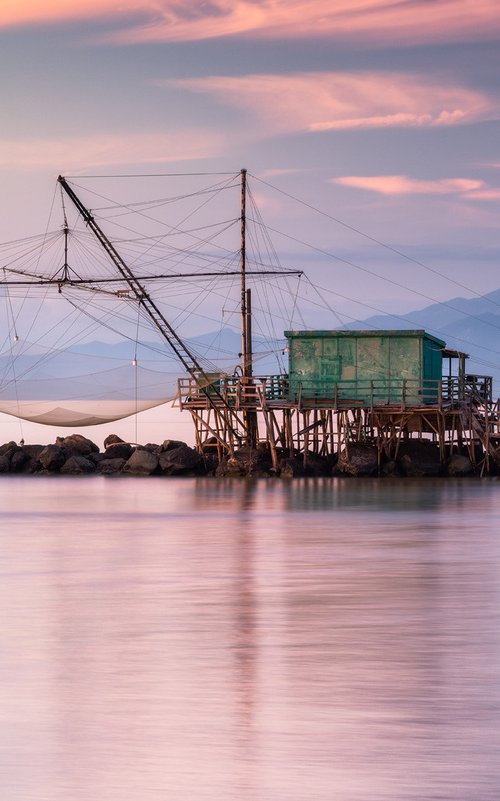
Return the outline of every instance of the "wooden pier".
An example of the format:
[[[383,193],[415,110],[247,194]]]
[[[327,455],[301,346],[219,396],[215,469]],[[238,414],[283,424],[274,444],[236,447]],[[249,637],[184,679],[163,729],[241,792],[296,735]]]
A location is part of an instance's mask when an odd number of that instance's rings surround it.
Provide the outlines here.
[[[265,443],[271,454],[273,465],[277,470],[281,457],[300,455],[305,467],[312,456],[334,458],[347,453],[355,444],[376,447],[379,468],[385,462],[397,459],[400,449],[409,442],[417,440],[434,443],[439,452],[440,463],[444,467],[453,454],[467,455],[476,472],[487,475],[500,464],[500,401],[492,401],[492,377],[468,374],[460,368],[459,375],[428,379],[389,378],[309,381],[287,375],[255,376],[249,377],[218,375],[209,386],[202,386],[202,380],[190,377],[179,381],[179,406],[191,413],[195,427],[196,445],[201,452],[211,447],[220,455],[232,454],[244,445],[256,447]],[[245,417],[250,411],[258,420],[254,439],[250,440],[245,425]],[[465,367],[464,354],[444,351],[449,358],[451,353]]]

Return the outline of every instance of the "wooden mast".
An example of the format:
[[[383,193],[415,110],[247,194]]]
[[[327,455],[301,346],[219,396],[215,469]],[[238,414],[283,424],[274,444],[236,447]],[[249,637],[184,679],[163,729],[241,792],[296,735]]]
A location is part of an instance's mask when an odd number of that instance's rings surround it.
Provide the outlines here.
[[[243,414],[246,442],[249,447],[256,448],[258,441],[258,428],[257,413],[255,408],[248,408],[247,403],[253,404],[253,394],[251,389],[253,370],[252,366],[253,354],[252,344],[251,295],[251,290],[246,288],[246,206],[247,184],[247,169],[240,170],[241,180],[241,235],[240,258],[241,284],[241,328],[242,348],[241,359],[242,379],[244,395],[243,408]]]
[[[241,180],[241,205],[240,228],[240,264],[241,286],[241,366],[243,378],[248,375],[248,346],[247,305],[246,278],[246,182],[247,170],[242,168],[240,172]]]

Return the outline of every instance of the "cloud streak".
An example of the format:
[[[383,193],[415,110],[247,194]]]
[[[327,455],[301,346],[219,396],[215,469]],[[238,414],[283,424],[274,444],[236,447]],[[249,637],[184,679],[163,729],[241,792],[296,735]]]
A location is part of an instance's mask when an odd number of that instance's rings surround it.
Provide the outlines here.
[[[299,73],[285,76],[272,74],[239,76],[215,76],[197,79],[167,80],[162,84],[213,96],[220,102],[243,110],[260,121],[268,133],[303,131],[317,132],[333,130],[398,127],[430,127],[449,126],[500,117],[500,103],[477,91],[456,85],[431,82],[423,77],[397,73]]]
[[[107,0],[74,0],[73,4],[61,0],[3,0],[0,12],[0,26],[88,19],[112,21],[113,31],[107,39],[120,43],[205,40],[219,37],[246,36],[265,38],[289,38],[322,37],[335,40],[369,42],[373,47],[395,42],[400,44],[459,41],[476,41],[494,39],[500,31],[500,18],[497,0],[400,0],[392,3],[382,0],[209,0]]]
[[[415,179],[404,175],[380,175],[378,176],[344,176],[330,179],[330,183],[342,186],[369,191],[388,196],[415,195],[458,195],[467,199],[486,200],[495,200],[500,198],[500,189],[488,187],[484,180],[463,178],[452,178],[432,180]]]
[[[76,170],[115,165],[163,163],[209,157],[220,150],[220,138],[211,132],[186,131],[173,134],[153,133],[125,134],[98,134],[88,137],[12,140],[0,138],[0,167],[10,169],[50,169],[56,171]]]

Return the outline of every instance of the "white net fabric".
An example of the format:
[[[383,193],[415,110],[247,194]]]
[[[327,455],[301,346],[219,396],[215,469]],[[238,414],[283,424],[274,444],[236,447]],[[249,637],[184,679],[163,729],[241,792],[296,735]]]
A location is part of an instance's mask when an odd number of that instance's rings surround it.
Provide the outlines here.
[[[110,370],[60,378],[27,378],[16,380],[12,378],[3,381],[0,387],[0,412],[34,422],[57,426],[89,426],[114,421],[137,413],[174,399],[177,391],[178,373],[163,373],[135,365],[130,364]]]

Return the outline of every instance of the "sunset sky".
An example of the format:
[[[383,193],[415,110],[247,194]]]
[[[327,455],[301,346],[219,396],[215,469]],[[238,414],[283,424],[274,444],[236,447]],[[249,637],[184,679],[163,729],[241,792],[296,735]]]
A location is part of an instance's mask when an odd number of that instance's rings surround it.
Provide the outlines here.
[[[58,173],[238,170],[242,167],[344,222],[481,291],[497,288],[500,205],[500,47],[500,11],[496,0],[287,0],[213,0],[206,2],[160,0],[3,0],[0,10],[1,108],[0,151],[0,241],[43,231]],[[400,259],[384,267],[387,253],[324,218],[319,226],[299,233],[355,262],[362,257],[378,271],[386,269],[410,288],[429,288],[429,274]],[[279,228],[292,218],[296,236],[301,217],[280,194],[270,195],[262,184],[263,215],[269,205],[273,225]],[[370,285],[367,290],[383,308],[418,308],[423,300],[385,285]],[[311,277],[342,284],[349,296],[355,295],[361,278],[351,270],[321,264]],[[456,286],[436,278],[431,289],[439,298],[457,295]],[[293,249],[287,242],[285,260],[293,261]]]

